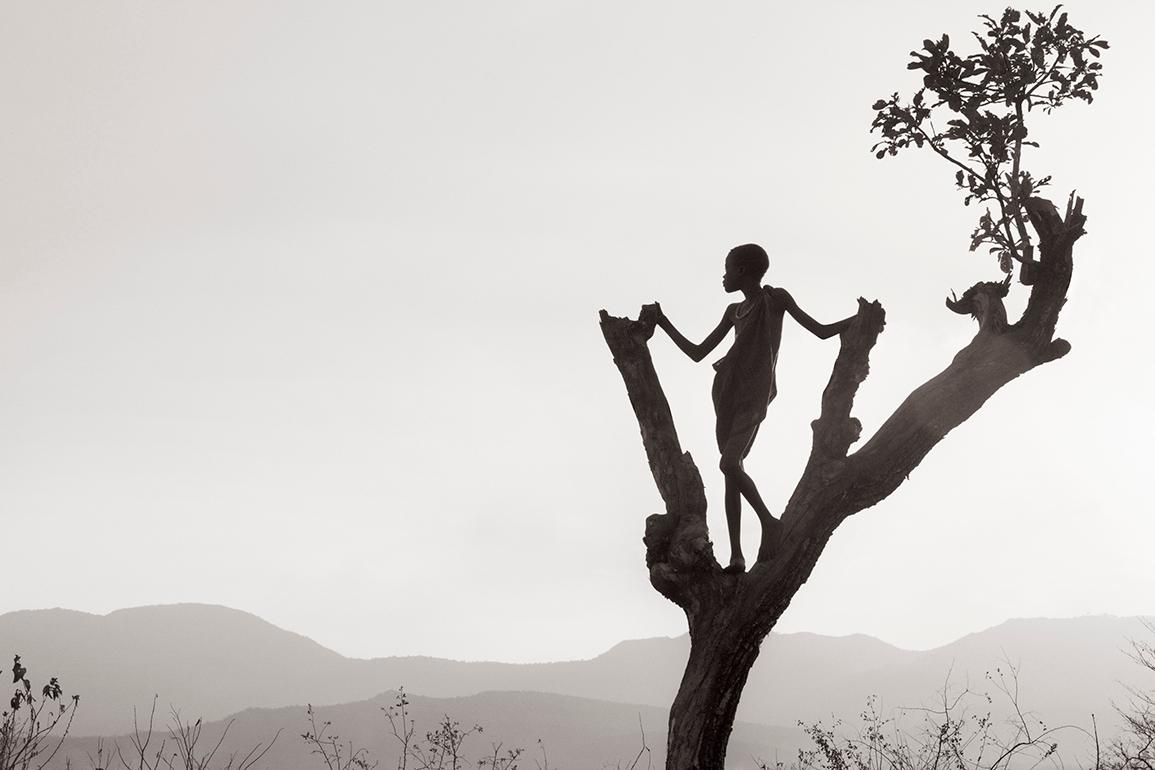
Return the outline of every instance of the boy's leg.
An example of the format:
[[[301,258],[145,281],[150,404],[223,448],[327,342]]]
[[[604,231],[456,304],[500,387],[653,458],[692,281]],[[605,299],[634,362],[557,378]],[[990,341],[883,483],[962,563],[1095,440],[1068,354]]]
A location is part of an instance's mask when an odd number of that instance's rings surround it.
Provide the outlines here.
[[[750,503],[760,521],[762,533],[757,561],[764,561],[773,558],[780,532],[781,522],[771,514],[761,497],[753,480],[744,470],[742,461],[748,453],[759,426],[756,424],[751,428],[734,435],[727,441],[723,453],[721,467],[726,478],[727,509],[728,523],[731,508],[730,497],[734,489]],[[736,510],[740,510],[740,500],[733,505]],[[733,543],[734,537],[733,533],[731,537]]]
[[[730,546],[730,562],[725,571],[732,572],[745,572],[745,561],[741,547],[740,535],[741,505],[741,494],[737,484],[730,476],[725,476],[725,506]]]
[[[765,561],[774,557],[780,532],[781,522],[771,514],[762,500],[758,491],[751,477],[742,470],[738,471],[736,482],[741,493],[754,509],[760,521],[762,530],[759,551],[756,561]]]
[[[756,425],[730,435],[722,446],[722,456],[719,466],[725,477],[725,507],[731,553],[730,565],[726,571],[740,572],[745,570],[745,561],[742,551],[740,539],[741,513],[741,500],[744,495],[750,500],[749,495],[744,494],[742,479],[750,480],[742,469],[742,460],[748,452],[754,436],[758,430]],[[754,495],[757,502],[751,501],[757,511],[757,505],[762,502],[755,489]]]

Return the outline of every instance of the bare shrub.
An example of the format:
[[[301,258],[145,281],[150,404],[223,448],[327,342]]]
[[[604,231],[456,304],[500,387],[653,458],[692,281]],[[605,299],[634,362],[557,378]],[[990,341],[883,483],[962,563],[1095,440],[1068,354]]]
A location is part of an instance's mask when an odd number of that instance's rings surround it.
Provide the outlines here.
[[[79,704],[79,695],[64,698],[63,690],[56,677],[51,677],[41,690],[39,696],[35,693],[19,655],[15,655],[12,671],[15,688],[7,709],[0,712],[0,770],[26,770],[45,767],[60,749],[67,735]]]

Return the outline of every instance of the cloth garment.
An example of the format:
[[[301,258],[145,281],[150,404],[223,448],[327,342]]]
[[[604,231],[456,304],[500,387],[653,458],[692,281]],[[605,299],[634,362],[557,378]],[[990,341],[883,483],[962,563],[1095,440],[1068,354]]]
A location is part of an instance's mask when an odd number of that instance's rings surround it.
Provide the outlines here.
[[[752,433],[765,417],[768,405],[776,395],[776,365],[781,336],[785,306],[774,289],[765,285],[751,304],[739,302],[726,310],[735,329],[735,339],[728,353],[713,365],[715,372],[712,394],[716,415],[716,434],[719,450],[724,452],[727,443],[733,438],[749,435],[743,456],[748,452],[753,439]]]

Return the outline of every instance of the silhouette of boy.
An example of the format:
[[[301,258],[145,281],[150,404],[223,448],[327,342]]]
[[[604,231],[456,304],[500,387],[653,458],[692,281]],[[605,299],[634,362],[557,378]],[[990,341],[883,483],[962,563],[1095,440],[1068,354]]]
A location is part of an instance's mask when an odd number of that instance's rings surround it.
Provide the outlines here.
[[[840,333],[849,326],[853,316],[833,324],[822,325],[801,310],[786,289],[759,285],[769,266],[767,252],[755,243],[734,247],[727,255],[722,283],[727,294],[741,291],[746,299],[727,307],[719,324],[700,345],[692,343],[677,330],[662,311],[659,303],[654,303],[648,311],[681,351],[697,363],[716,348],[732,327],[736,337],[729,352],[713,365],[716,371],[712,391],[716,415],[716,437],[721,456],[720,467],[725,479],[725,505],[731,552],[728,572],[743,572],[746,567],[740,541],[741,498],[745,498],[760,519],[762,533],[757,561],[772,559],[778,541],[781,522],[770,514],[750,476],[744,470],[743,463],[776,392],[775,372],[784,314],[788,312],[800,325],[822,340]]]

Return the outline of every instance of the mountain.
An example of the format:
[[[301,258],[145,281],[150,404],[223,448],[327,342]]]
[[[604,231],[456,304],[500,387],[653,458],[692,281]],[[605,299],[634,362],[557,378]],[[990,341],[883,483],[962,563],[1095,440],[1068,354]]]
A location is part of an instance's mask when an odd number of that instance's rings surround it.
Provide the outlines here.
[[[146,707],[157,693],[162,711],[174,703],[186,714],[215,720],[250,707],[276,708],[301,703],[336,704],[363,701],[403,685],[411,693],[436,698],[462,697],[489,691],[541,692],[664,708],[672,701],[689,646],[686,636],[625,641],[592,660],[529,664],[477,663],[422,657],[350,659],[244,612],[210,605],[168,605],[120,610],[101,616],[59,609],[14,612],[0,616],[0,654],[21,654],[35,684],[52,675],[59,676],[68,693],[82,693],[82,706],[73,734],[112,735],[130,729],[133,706]],[[1112,701],[1126,698],[1122,682],[1144,685],[1143,672],[1125,655],[1129,640],[1147,633],[1139,618],[1097,617],[1013,620],[933,650],[908,652],[863,635],[832,637],[806,633],[771,634],[748,681],[738,718],[753,723],[785,725],[859,714],[868,696],[877,694],[884,709],[932,702],[950,674],[954,687],[987,688],[984,674],[1009,661],[1018,665],[1022,704],[1050,723],[1087,723],[1093,711],[1103,725]]]
[[[171,703],[212,720],[251,706],[279,706],[313,700],[317,702],[339,702],[366,698],[382,691],[388,686],[358,687],[354,681],[358,664],[302,636],[280,629],[248,613],[211,605],[182,604],[124,609],[102,616],[61,609],[22,611],[0,615],[0,649],[5,655],[20,654],[34,684],[57,675],[68,693],[80,693],[83,705],[74,726],[82,733],[109,734],[125,731],[132,725],[132,707],[147,707],[157,693],[163,708]]]
[[[409,714],[417,726],[419,738],[448,713],[464,730],[481,723],[485,731],[469,736],[464,745],[466,756],[475,760],[498,741],[506,747],[522,747],[526,752],[522,767],[535,767],[534,760],[548,759],[548,767],[568,770],[625,767],[638,756],[644,742],[652,751],[649,764],[644,756],[638,763],[639,768],[664,766],[667,711],[658,707],[629,705],[545,693],[490,692],[459,698],[440,699],[410,696]],[[301,736],[308,726],[304,705],[277,709],[249,709],[235,715],[217,756],[223,758],[237,752],[241,757],[259,743],[265,744],[280,731],[271,748],[256,767],[283,770],[315,770],[324,764],[311,755]],[[399,744],[390,732],[381,709],[394,703],[396,693],[388,692],[366,701],[316,708],[316,724],[331,721],[330,734],[338,736],[340,745],[364,748],[384,767],[393,766]],[[754,770],[753,757],[769,759],[794,757],[805,739],[800,730],[737,722],[728,751],[732,770]],[[89,757],[97,758],[98,738],[69,739],[47,770],[63,770],[71,759],[71,767],[89,767]],[[210,750],[220,737],[228,721],[203,724],[199,747]],[[103,739],[105,767],[120,766],[119,762],[107,762],[117,745],[127,754],[132,744],[127,736]],[[151,745],[154,753],[167,730],[155,729]],[[159,715],[158,724],[164,724],[166,715]]]

